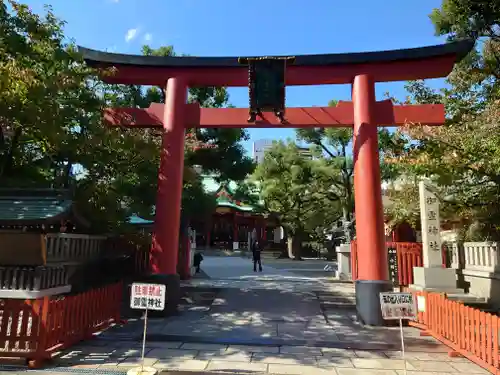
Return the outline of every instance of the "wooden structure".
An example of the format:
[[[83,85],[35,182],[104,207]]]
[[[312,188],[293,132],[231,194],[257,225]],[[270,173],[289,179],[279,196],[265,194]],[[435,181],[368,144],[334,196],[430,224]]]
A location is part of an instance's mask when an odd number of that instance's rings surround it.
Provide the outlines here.
[[[444,123],[444,107],[440,105],[397,106],[388,101],[376,102],[375,87],[376,82],[401,81],[443,77],[449,74],[455,63],[467,55],[474,45],[470,40],[435,46],[402,50],[362,53],[294,56],[293,62],[282,72],[268,72],[272,92],[279,93],[285,85],[352,84],[352,102],[342,102],[337,107],[289,108],[276,117],[271,113],[264,113],[254,122],[248,122],[248,109],[216,108],[200,108],[197,103],[187,104],[187,87],[224,86],[249,86],[251,91],[255,82],[249,81],[248,67],[242,66],[237,57],[165,57],[116,54],[79,48],[87,64],[99,68],[113,68],[114,74],[105,74],[101,78],[109,83],[164,86],[166,93],[166,105],[156,104],[147,109],[108,109],[104,115],[111,125],[138,127],[160,127],[164,129],[158,182],[157,209],[151,256],[151,270],[157,280],[161,278],[172,295],[172,303],[179,297],[179,279],[177,275],[178,252],[185,129],[199,127],[213,128],[230,127],[279,127],[302,128],[325,127],[354,127],[354,185],[356,205],[358,240],[360,259],[358,266],[360,280],[356,283],[356,291],[364,296],[358,299],[358,313],[364,322],[370,324],[383,324],[379,306],[379,293],[389,288],[386,252],[384,242],[384,221],[382,205],[377,126],[400,126],[409,123],[436,125]],[[258,95],[265,107],[280,108],[283,97],[269,98],[270,92],[263,89]],[[269,63],[269,58],[263,58],[264,63]]]
[[[3,322],[0,326],[0,357],[9,357],[26,358],[31,368],[40,367],[45,360],[50,360],[54,353],[61,351],[83,340],[91,339],[94,333],[104,330],[112,324],[121,324],[120,314],[123,291],[123,286],[121,282],[94,289],[76,295],[53,297],[46,296],[42,298],[24,300],[20,299],[7,299],[1,300],[0,311]]]
[[[191,227],[196,230],[197,236],[196,247],[221,248],[231,250],[237,250],[243,248],[247,248],[248,235],[255,229],[259,239],[266,240],[274,228],[274,223],[267,216],[260,212],[260,208],[243,201],[238,200],[234,196],[234,190],[237,185],[233,182],[218,183],[212,176],[203,176],[203,184],[206,191],[215,195],[217,206],[215,211],[208,220],[195,220],[191,222]]]
[[[216,200],[216,207],[215,212],[207,218],[196,218],[190,219],[189,227],[196,232],[196,248],[218,248],[228,250],[248,249],[248,235],[255,229],[260,240],[265,241],[273,236],[276,221],[271,217],[262,213],[260,208],[243,201],[234,198],[234,190],[237,184],[232,181],[220,183],[212,176],[202,176],[202,181],[205,191],[209,194],[213,194]],[[129,217],[129,223],[148,232],[153,228],[154,220],[146,220],[141,218],[136,215]]]
[[[98,284],[123,272],[126,264],[136,254],[126,253],[126,248],[114,248],[107,236],[82,234],[88,225],[87,221],[78,214],[68,190],[54,190],[46,189],[24,190],[1,189],[0,197],[0,298],[30,299],[66,293],[72,290],[86,289],[90,285]],[[115,270],[104,270],[107,264],[115,264]]]
[[[59,232],[84,232],[89,225],[88,221],[79,214],[72,200],[71,191],[64,189],[0,189],[0,234],[9,231],[19,232],[17,231],[42,233]]]
[[[385,246],[387,253],[387,267],[389,271],[389,279],[394,287],[407,287],[413,283],[413,267],[421,267],[423,263],[422,252],[422,243],[406,242],[386,242]],[[359,264],[360,262],[357,241],[355,240],[351,242],[351,266],[352,280],[355,281],[359,279]]]
[[[80,341],[92,338],[93,334],[107,328],[111,324],[120,323],[120,313],[122,306],[123,286],[122,279],[133,273],[136,266],[145,267],[137,252],[125,243],[103,236],[82,234],[89,223],[77,213],[69,191],[41,189],[29,190],[1,189],[0,194],[0,317],[0,357],[25,357],[31,367],[38,367],[55,353]]]

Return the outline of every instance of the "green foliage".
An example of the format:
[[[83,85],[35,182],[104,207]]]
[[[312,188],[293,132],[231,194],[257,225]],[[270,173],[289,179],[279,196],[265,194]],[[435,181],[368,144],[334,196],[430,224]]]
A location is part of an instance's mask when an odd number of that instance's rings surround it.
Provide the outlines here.
[[[340,217],[339,197],[331,186],[332,168],[323,160],[310,160],[301,155],[295,143],[275,142],[271,148],[266,151],[263,162],[257,166],[253,177],[261,189],[261,196],[268,210],[279,217],[281,223],[287,231],[289,237],[299,244],[293,248],[293,257],[300,258],[300,242],[309,235],[319,231],[324,237],[325,231],[329,232],[333,224]]]
[[[19,184],[21,176],[30,176],[22,181],[23,185],[42,184],[49,178],[66,178],[70,170],[71,163],[79,159],[78,154],[85,148],[82,144],[83,134],[74,130],[79,126],[86,128],[94,126],[93,114],[99,112],[101,103],[89,81],[93,77],[92,72],[80,63],[72,45],[63,45],[62,22],[58,21],[48,7],[44,18],[40,18],[23,5],[9,0],[10,5],[13,9],[9,12],[5,3],[0,4],[0,25],[2,37],[0,41],[0,89],[2,93],[0,100],[0,180],[3,185]],[[69,165],[63,165],[62,160],[70,161]]]
[[[496,38],[500,35],[500,31],[498,28],[500,21],[500,2],[493,0],[443,0],[440,8],[435,8],[429,16],[435,27],[437,35],[447,35],[450,40],[461,38],[469,38],[476,39],[481,37]]]
[[[185,152],[185,164],[187,168],[194,166],[200,166],[205,174],[217,174],[221,180],[229,180],[240,181],[253,171],[254,165],[250,158],[245,156],[240,141],[248,139],[248,135],[244,129],[188,129]],[[129,186],[130,190],[137,192],[137,197],[143,197],[136,201],[135,211],[150,217],[151,207],[154,202],[156,189],[157,169],[159,162],[159,151],[161,136],[161,132],[141,130],[141,141],[145,142],[144,148],[155,151],[152,159],[142,160],[154,169],[147,167],[134,173],[134,177],[121,183]],[[143,88],[139,86],[107,85],[105,93],[108,106],[119,106],[123,105],[146,108],[153,102],[165,103],[163,88],[155,87]],[[212,212],[215,206],[215,197],[204,192],[201,182],[201,177],[197,176],[184,184],[183,199],[183,215],[188,217],[197,216],[204,216]],[[196,102],[205,107],[225,107],[228,103],[228,95],[225,88],[206,87],[206,88],[189,88],[189,101]],[[142,51],[144,55],[163,56],[175,56],[175,52],[172,46],[164,46],[154,50],[148,46],[143,46]]]
[[[457,66],[448,78],[449,87],[438,91],[430,89],[422,82],[410,82],[407,87],[410,94],[408,101],[415,103],[444,103],[448,114],[447,125],[438,128],[422,127],[407,127],[401,132],[412,139],[412,146],[398,155],[390,155],[393,162],[397,163],[407,177],[404,187],[391,191],[394,204],[390,211],[395,221],[414,220],[419,208],[415,191],[416,181],[422,176],[430,177],[439,185],[441,199],[443,203],[442,217],[464,225],[468,238],[500,239],[500,150],[499,113],[500,43],[499,22],[500,10],[498,1],[487,1],[443,0],[442,7],[433,11],[431,18],[439,35],[448,35],[450,40],[466,37],[472,37],[478,40],[478,49],[474,51]],[[408,185],[413,185],[411,195]]]
[[[328,167],[331,188],[338,197],[343,213],[343,220],[347,223],[353,219],[354,209],[354,202],[353,179],[354,167],[351,153],[353,137],[353,128],[343,127],[345,128],[328,128],[296,129],[298,139],[299,139],[316,146],[316,155],[323,164]],[[401,137],[394,133],[390,133],[387,129],[382,129],[378,131],[379,139],[379,148],[381,155],[381,176],[383,181],[395,179],[399,172],[397,164],[388,164],[383,161],[384,152],[399,150],[404,147],[405,142]],[[347,225],[344,231],[344,238],[351,238],[351,232],[347,233]],[[328,104],[330,106],[336,106],[338,102],[332,99]]]
[[[163,88],[102,84],[95,71],[85,65],[73,44],[67,44],[62,30],[63,24],[47,6],[45,16],[37,16],[26,6],[10,0],[0,4],[0,91],[0,185],[18,187],[65,187],[74,189],[76,203],[81,213],[90,220],[97,231],[116,230],[126,228],[126,219],[132,212],[150,219],[155,201],[161,139],[161,130],[110,129],[102,123],[102,109],[108,106],[127,107],[148,107],[151,102],[165,102]],[[189,132],[186,142],[186,167],[201,165],[204,170],[217,173],[223,178],[241,180],[253,170],[253,162],[245,156],[240,141],[248,137],[244,130],[223,129],[197,130]],[[214,198],[204,193],[199,177],[194,177],[185,183],[183,195],[183,213],[188,216],[196,214],[202,215],[212,211],[215,203]],[[191,88],[188,98],[203,105],[220,107],[228,105],[228,94],[224,88]],[[164,46],[155,50],[145,45],[142,53],[162,56],[175,54],[172,46]],[[75,177],[72,172],[75,166],[80,173]]]
[[[269,212],[265,205],[265,202],[262,201],[260,195],[260,190],[257,183],[256,183],[250,179],[247,179],[238,183],[237,182],[237,186],[234,190],[232,195],[235,200],[243,202],[255,208],[254,212],[258,212],[262,213]]]
[[[107,163],[109,159],[114,160],[116,155],[114,142],[122,140],[113,137],[113,133],[101,125],[102,100],[99,96],[97,78],[93,70],[86,67],[72,44],[65,44],[62,29],[63,23],[55,17],[50,7],[46,7],[46,14],[42,17],[31,12],[28,7],[13,1],[8,1],[8,7],[3,1],[0,5],[0,25],[2,36],[0,40],[0,89],[2,93],[0,100],[0,185],[15,187],[70,187],[76,184],[76,203],[87,218],[94,219],[95,228],[107,230],[107,220],[123,223],[123,211],[114,190],[106,191],[105,182],[113,178],[113,165]],[[71,174],[76,164],[88,171],[87,177],[77,182]],[[98,180],[91,181],[89,176],[98,176]]]

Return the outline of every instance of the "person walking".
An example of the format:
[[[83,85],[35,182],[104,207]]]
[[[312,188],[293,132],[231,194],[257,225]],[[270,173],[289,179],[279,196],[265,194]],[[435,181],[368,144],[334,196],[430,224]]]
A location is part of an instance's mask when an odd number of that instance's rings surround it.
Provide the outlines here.
[[[257,263],[259,267],[259,272],[262,272],[261,255],[261,245],[258,241],[254,241],[253,243],[253,247],[252,251],[253,255],[253,266],[254,272],[257,272]]]
[[[203,256],[200,252],[196,252],[193,258],[193,265],[196,269],[196,273],[200,273],[200,269],[201,263],[203,260]]]

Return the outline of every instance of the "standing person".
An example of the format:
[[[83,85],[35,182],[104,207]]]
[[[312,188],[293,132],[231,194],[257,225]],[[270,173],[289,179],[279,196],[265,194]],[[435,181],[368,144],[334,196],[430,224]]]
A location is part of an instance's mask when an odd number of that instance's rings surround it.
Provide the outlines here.
[[[257,263],[259,267],[259,272],[262,272],[261,255],[261,245],[258,241],[254,241],[256,242],[253,242],[253,247],[252,251],[253,253],[253,264],[254,272],[258,271],[257,270]]]
[[[196,273],[200,273],[200,266],[203,259],[202,253],[198,252],[194,255],[193,260],[193,265],[196,269]]]

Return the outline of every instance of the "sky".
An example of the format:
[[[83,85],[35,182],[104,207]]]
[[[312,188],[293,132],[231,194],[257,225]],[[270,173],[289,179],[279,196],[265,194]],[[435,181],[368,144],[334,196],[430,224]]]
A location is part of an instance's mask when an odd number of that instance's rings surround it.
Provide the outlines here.
[[[358,52],[417,47],[444,43],[444,38],[434,36],[433,26],[428,17],[432,9],[440,6],[442,0],[342,0],[110,0],[23,0],[36,12],[43,12],[43,4],[51,4],[57,16],[67,22],[65,29],[66,35],[78,44],[89,48],[129,54],[139,54],[142,45],[147,44],[154,48],[172,44],[177,53],[198,56],[231,56],[288,55]],[[287,88],[286,103],[287,107],[326,105],[330,99],[350,100],[350,85],[324,85],[320,86],[295,86]],[[294,129],[249,129],[250,140],[243,143],[249,153],[253,141],[260,139],[279,139],[294,138]],[[404,82],[377,84],[377,97],[381,100],[386,92],[400,99],[405,98]],[[238,107],[248,107],[248,88],[230,88],[230,103]],[[429,80],[433,87],[443,87],[443,80]]]

